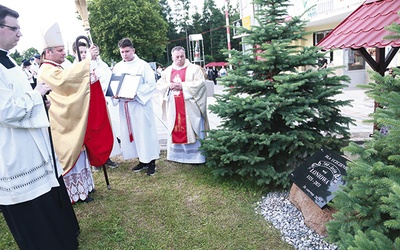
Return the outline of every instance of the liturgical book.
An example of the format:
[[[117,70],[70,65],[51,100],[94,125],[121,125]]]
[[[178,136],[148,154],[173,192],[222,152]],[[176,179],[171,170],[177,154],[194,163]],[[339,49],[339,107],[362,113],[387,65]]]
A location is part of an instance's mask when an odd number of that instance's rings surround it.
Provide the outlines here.
[[[117,75],[113,74],[111,78],[106,92],[106,96],[117,96],[121,98],[127,98],[132,99],[135,97],[137,90],[139,83],[140,85],[141,79],[141,75],[133,75],[125,73],[121,75]]]

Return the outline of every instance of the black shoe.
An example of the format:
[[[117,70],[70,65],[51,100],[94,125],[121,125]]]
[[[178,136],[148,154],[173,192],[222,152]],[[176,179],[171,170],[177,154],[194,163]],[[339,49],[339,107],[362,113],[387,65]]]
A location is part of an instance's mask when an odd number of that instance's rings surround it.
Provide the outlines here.
[[[147,173],[145,173],[149,176],[153,176],[155,173],[156,168],[155,161],[156,160],[152,160],[149,164],[146,165],[148,166]]]
[[[140,162],[139,163],[139,164],[131,169],[133,172],[141,172],[139,171],[144,170],[148,168],[148,164],[147,164]]]
[[[106,167],[107,165],[108,167],[113,169],[118,167],[118,164],[115,162],[111,161],[111,159],[108,159],[106,163],[105,162]]]

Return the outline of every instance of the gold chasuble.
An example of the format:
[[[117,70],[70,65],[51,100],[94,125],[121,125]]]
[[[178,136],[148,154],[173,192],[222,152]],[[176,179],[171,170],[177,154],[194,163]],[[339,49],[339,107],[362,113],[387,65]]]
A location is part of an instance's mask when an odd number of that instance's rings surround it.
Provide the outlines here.
[[[56,153],[65,173],[69,171],[75,164],[83,147],[88,118],[90,95],[90,59],[87,59],[73,65],[67,69],[63,69],[60,65],[50,61],[44,61],[40,68],[40,72],[38,82],[44,82],[50,86],[52,90],[48,96],[51,102],[49,113],[49,117],[51,124],[51,128],[52,136]]]

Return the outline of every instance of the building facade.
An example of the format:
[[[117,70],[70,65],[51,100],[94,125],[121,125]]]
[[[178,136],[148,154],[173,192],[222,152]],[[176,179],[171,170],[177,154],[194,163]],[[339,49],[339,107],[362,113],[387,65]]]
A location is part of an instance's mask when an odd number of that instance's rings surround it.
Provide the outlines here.
[[[291,5],[288,9],[289,16],[298,16],[305,13],[303,17],[307,20],[306,30],[310,34],[306,36],[304,41],[300,41],[298,45],[303,46],[315,46],[333,29],[362,4],[366,1],[364,0],[290,0]],[[368,72],[370,68],[358,51],[350,49],[335,49],[337,50],[327,51],[326,56],[328,60],[328,66],[345,66],[335,72],[338,75],[348,75],[351,80],[348,87],[354,87],[360,84],[367,84],[369,81]],[[254,25],[254,10],[256,7],[252,5],[251,0],[240,0],[239,5],[242,25],[245,27],[246,21],[250,24],[247,26]],[[393,67],[400,65],[398,53],[388,66]],[[369,53],[374,57],[374,48],[367,48]],[[240,38],[240,36],[235,36],[232,38]],[[389,52],[390,47],[385,51]],[[247,49],[245,44],[243,49]]]

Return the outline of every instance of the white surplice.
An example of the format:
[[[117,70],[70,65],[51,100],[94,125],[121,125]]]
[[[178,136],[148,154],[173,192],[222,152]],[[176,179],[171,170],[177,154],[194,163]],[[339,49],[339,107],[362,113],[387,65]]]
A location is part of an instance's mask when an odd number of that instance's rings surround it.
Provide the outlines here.
[[[142,79],[137,89],[137,93],[134,99],[114,99],[114,103],[118,103],[119,107],[120,136],[121,142],[121,148],[124,159],[132,159],[138,157],[140,162],[146,163],[159,158],[160,150],[152,102],[152,97],[156,87],[154,72],[149,64],[135,55],[134,60],[129,62],[122,61],[116,64],[113,69],[114,74],[119,75],[126,73],[133,75],[141,75]],[[133,141],[130,140],[129,131],[132,131]]]
[[[37,91],[33,90],[25,75],[18,66],[8,69],[0,64],[0,163],[0,204],[5,205],[9,205],[16,204],[32,200],[50,191],[51,188],[59,186],[54,169],[48,131],[49,123],[43,103],[41,94]],[[57,161],[57,176],[61,176],[62,169]]]

